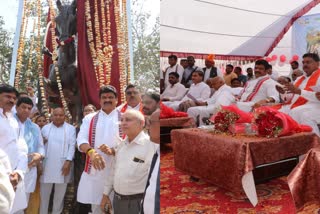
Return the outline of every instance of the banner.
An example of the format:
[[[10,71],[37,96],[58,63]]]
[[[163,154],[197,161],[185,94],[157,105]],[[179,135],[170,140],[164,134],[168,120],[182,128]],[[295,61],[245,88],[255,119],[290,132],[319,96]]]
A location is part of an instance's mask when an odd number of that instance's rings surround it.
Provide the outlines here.
[[[309,52],[316,53],[320,54],[320,14],[313,14],[315,15],[304,16],[300,18],[293,24],[292,33],[292,55],[296,54],[301,57],[306,53]]]

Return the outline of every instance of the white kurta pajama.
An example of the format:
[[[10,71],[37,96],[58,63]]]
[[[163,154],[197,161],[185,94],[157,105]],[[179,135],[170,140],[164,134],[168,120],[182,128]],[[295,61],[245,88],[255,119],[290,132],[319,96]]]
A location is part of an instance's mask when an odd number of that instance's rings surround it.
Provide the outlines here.
[[[167,67],[165,71],[161,71],[160,74],[160,79],[164,79],[164,85],[165,89],[169,84],[170,86],[169,79],[169,74],[173,72],[177,72],[179,75],[179,81],[180,83],[183,77],[184,69],[181,65],[177,64],[176,65]],[[164,76],[165,73],[165,78]]]
[[[257,88],[257,85],[263,79],[269,76],[266,75],[264,76],[263,76],[247,82],[246,86],[244,88],[239,102],[237,102],[237,106],[242,110],[247,112],[251,111],[253,105],[259,101],[269,98],[273,98],[275,101],[276,104],[280,101],[279,98],[279,94],[275,87],[278,83],[276,82],[270,78],[263,82],[259,88]],[[255,88],[256,88],[258,89],[254,96],[253,95],[252,99],[248,100],[248,97],[251,96]]]
[[[301,95],[299,95],[295,94],[292,99],[290,104],[286,105],[282,105],[281,109],[279,111],[283,112],[288,114],[299,123],[308,125],[312,127],[314,133],[315,133],[319,136],[320,136],[319,129],[317,125],[318,124],[320,123],[320,100],[317,99],[315,95],[316,92],[304,90],[306,87],[309,80],[316,72],[313,73],[313,74],[308,77],[304,75],[304,79],[305,78],[299,86],[301,90]],[[293,104],[297,101],[300,96],[306,99],[307,101],[306,103],[300,106],[291,109],[292,104]],[[315,86],[320,86],[320,78],[318,78]],[[303,76],[297,78],[296,82],[301,78],[303,77]]]
[[[61,171],[64,164],[66,160],[72,161],[74,156],[76,139],[76,132],[75,127],[65,122],[64,124],[57,128],[53,123],[48,124],[42,128],[42,136],[49,141],[45,144],[46,156],[43,162],[43,173],[40,179],[40,191],[41,197],[40,214],[48,213],[48,208],[50,196],[51,191],[54,183],[55,188],[52,214],[61,213],[63,208],[63,201],[67,186],[67,183],[69,183],[73,174],[72,166],[68,176],[63,176]]]
[[[205,83],[203,82],[202,82],[195,84],[193,83],[190,87],[190,88],[188,92],[183,98],[181,101],[167,102],[163,102],[163,104],[174,109],[176,111],[181,103],[188,100],[192,100],[188,97],[188,94],[192,95],[196,100],[200,101],[204,101],[210,97],[211,91],[210,87]]]
[[[26,144],[18,140],[19,127],[17,122],[11,113],[6,113],[7,117],[3,114],[3,110],[4,109],[0,108],[0,147],[7,155],[9,159],[12,171],[10,172],[16,172],[20,175],[21,179],[17,187],[13,204],[10,213],[14,213],[21,210],[25,209],[27,206],[27,202],[24,187],[24,174],[27,169],[27,153],[28,149]]]
[[[91,204],[95,207],[99,206],[103,195],[103,191],[104,183],[108,176],[110,176],[110,170],[113,166],[114,162],[114,157],[105,154],[98,149],[102,144],[106,144],[110,148],[114,147],[118,144],[119,140],[119,115],[120,113],[118,109],[114,109],[110,114],[106,114],[105,112],[101,110],[96,113],[89,114],[84,118],[78,135],[77,142],[79,149],[81,144],[89,144],[89,135],[90,123],[93,117],[97,114],[99,114],[98,123],[97,121],[95,136],[94,149],[104,158],[106,165],[104,169],[100,171],[93,168],[93,166],[91,167],[90,174],[84,171],[81,176],[78,188],[77,195],[77,200],[81,203],[87,204]],[[97,207],[97,213],[99,210]]]
[[[235,102],[235,98],[232,93],[231,88],[231,87],[225,84],[219,88],[212,96],[212,97],[206,100],[208,106],[202,106],[190,107],[187,112],[189,116],[193,118],[196,122],[199,115],[199,126],[204,125],[203,121],[201,120],[205,117],[208,117],[216,112],[219,106],[227,106],[231,105],[231,103]]]
[[[170,100],[168,101],[179,101],[183,98],[187,91],[187,88],[186,90],[185,86],[178,82],[177,84],[171,85],[171,84],[166,87],[164,91],[160,96],[161,99],[166,98]]]

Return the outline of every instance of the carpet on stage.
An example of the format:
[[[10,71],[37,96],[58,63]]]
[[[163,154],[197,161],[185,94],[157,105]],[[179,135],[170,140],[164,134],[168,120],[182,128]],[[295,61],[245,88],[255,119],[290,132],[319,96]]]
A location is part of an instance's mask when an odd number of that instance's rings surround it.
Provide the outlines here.
[[[268,182],[256,186],[259,201],[257,206],[253,207],[247,198],[238,199],[234,199],[232,193],[201,180],[195,181],[191,180],[189,175],[175,169],[172,150],[170,146],[166,145],[161,149],[161,180],[160,195],[161,213],[170,214],[170,213],[179,214],[177,213],[190,214],[243,214],[292,214],[296,213],[293,200],[290,193],[287,183],[286,176],[274,179]],[[299,214],[320,214],[320,208],[312,204],[310,204],[303,209]]]

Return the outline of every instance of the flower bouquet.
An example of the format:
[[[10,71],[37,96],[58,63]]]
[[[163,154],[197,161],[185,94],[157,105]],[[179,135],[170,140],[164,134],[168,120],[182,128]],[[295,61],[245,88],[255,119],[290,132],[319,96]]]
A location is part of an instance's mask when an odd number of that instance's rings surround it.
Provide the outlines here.
[[[222,106],[220,111],[216,114],[210,118],[210,120],[215,126],[215,130],[219,132],[230,132],[230,131],[229,127],[234,124],[239,123],[251,123],[253,118],[251,113],[248,113],[243,111],[239,109],[234,105],[230,105],[232,106]]]
[[[297,122],[288,115],[270,107],[265,106],[263,107],[257,108],[254,113],[255,117],[255,123],[257,124],[258,130],[258,134],[259,136],[270,137],[274,137],[290,135],[301,132],[310,132],[313,130],[310,126],[298,124]]]

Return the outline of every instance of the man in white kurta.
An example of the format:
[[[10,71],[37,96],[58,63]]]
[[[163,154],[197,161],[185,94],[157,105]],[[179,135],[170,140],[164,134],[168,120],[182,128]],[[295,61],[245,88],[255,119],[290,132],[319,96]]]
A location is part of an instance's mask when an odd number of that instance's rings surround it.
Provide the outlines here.
[[[204,101],[210,97],[211,92],[210,88],[207,84],[202,81],[203,77],[203,72],[201,71],[194,71],[192,75],[192,80],[193,84],[191,85],[189,90],[187,94],[185,95],[181,101],[167,102],[162,102],[167,106],[173,108],[175,111],[178,110],[180,104],[187,101],[196,101],[194,100],[200,101]]]
[[[86,164],[84,172],[82,173],[77,192],[77,201],[86,204],[91,204],[93,214],[100,214],[102,211],[99,206],[102,198],[103,192],[104,182],[110,175],[110,170],[113,166],[114,162],[114,157],[103,153],[99,148],[104,144],[111,148],[116,146],[120,135],[119,132],[119,124],[121,113],[116,107],[117,103],[117,94],[116,89],[112,86],[104,86],[100,88],[99,96],[101,108],[98,112],[87,115],[83,120],[77,140],[78,150],[86,154]]]
[[[139,91],[135,85],[131,84],[130,84],[126,87],[125,92],[126,98],[126,102],[116,108],[122,113],[123,113],[128,109],[133,109],[142,112],[142,108],[143,108],[141,101],[141,95]]]
[[[189,108],[187,112],[190,117],[191,117],[197,122],[198,116],[199,118],[199,126],[204,125],[203,120],[203,118],[208,117],[212,114],[216,113],[218,110],[220,106],[228,106],[235,102],[235,98],[232,93],[231,88],[231,87],[226,85],[223,78],[219,77],[215,77],[212,81],[212,87],[216,90],[212,97],[208,98],[206,101],[197,103],[198,106]]]
[[[278,83],[269,77],[267,73],[267,69],[269,65],[266,60],[257,60],[255,63],[255,73],[256,79],[247,82],[243,90],[240,95],[240,99],[237,105],[241,110],[248,112],[252,110],[252,108],[258,107],[264,105],[268,103],[279,103],[279,98],[278,93],[275,87]]]
[[[144,133],[143,129],[145,125],[145,120],[143,114],[134,110],[129,110],[121,116],[121,128],[126,137],[120,144],[111,151],[106,147],[102,150],[110,155],[115,154],[115,162],[112,169],[112,175],[105,180],[105,183],[101,208],[104,208],[106,203],[110,205],[110,200],[108,196],[114,189],[115,195],[113,205],[114,214],[139,214],[140,205],[147,182],[149,169],[151,165],[152,159],[157,149],[158,145],[151,142],[148,135]]]
[[[24,189],[24,174],[27,169],[27,144],[18,141],[18,135],[19,129],[18,124],[12,114],[11,110],[17,97],[18,93],[15,88],[9,85],[5,84],[1,84],[0,87],[0,147],[3,151],[8,156],[10,164],[8,175],[10,179],[13,189],[15,189],[15,195],[13,203],[9,213],[14,213],[21,210],[25,209],[27,206],[26,197]]]
[[[30,193],[34,192],[36,186],[37,176],[37,166],[43,158],[45,153],[44,147],[43,140],[39,126],[32,122],[29,118],[31,114],[33,106],[33,101],[28,97],[20,97],[17,102],[16,107],[17,112],[15,116],[19,126],[19,141],[22,141],[27,144],[28,148],[28,169],[26,172],[24,181],[27,200],[27,204],[29,200]]]
[[[75,127],[65,122],[65,111],[61,108],[53,109],[52,122],[44,126],[41,131],[45,142],[46,156],[43,163],[43,173],[40,179],[40,193],[41,197],[40,214],[47,214],[50,197],[50,194],[54,185],[55,190],[54,192],[52,214],[60,214],[63,209],[64,198],[68,183],[71,182],[71,177],[73,173],[72,164],[75,150],[76,136],[76,132]]]
[[[169,76],[169,82],[170,84],[166,87],[164,91],[160,96],[161,100],[164,101],[179,101],[183,98],[187,91],[187,90],[184,85],[182,85],[179,81],[179,74],[177,73],[170,73]]]
[[[277,87],[280,93],[284,93],[286,91],[294,94],[294,95],[291,101],[281,107],[280,111],[288,114],[299,123],[308,125],[312,127],[314,133],[320,136],[319,129],[317,125],[320,123],[320,100],[316,96],[316,92],[320,92],[320,79],[319,58],[318,54],[308,53],[303,56],[303,65],[304,75],[297,78],[294,84],[288,83],[283,88]]]
[[[179,82],[181,82],[183,76],[184,70],[184,68],[180,65],[177,62],[177,56],[173,55],[170,55],[168,58],[168,62],[170,66],[168,67],[163,71],[161,71],[160,76],[160,83],[161,81],[160,87],[164,88],[163,89],[167,88],[168,85],[170,85],[169,80],[169,74],[171,73],[175,73],[179,74]]]

